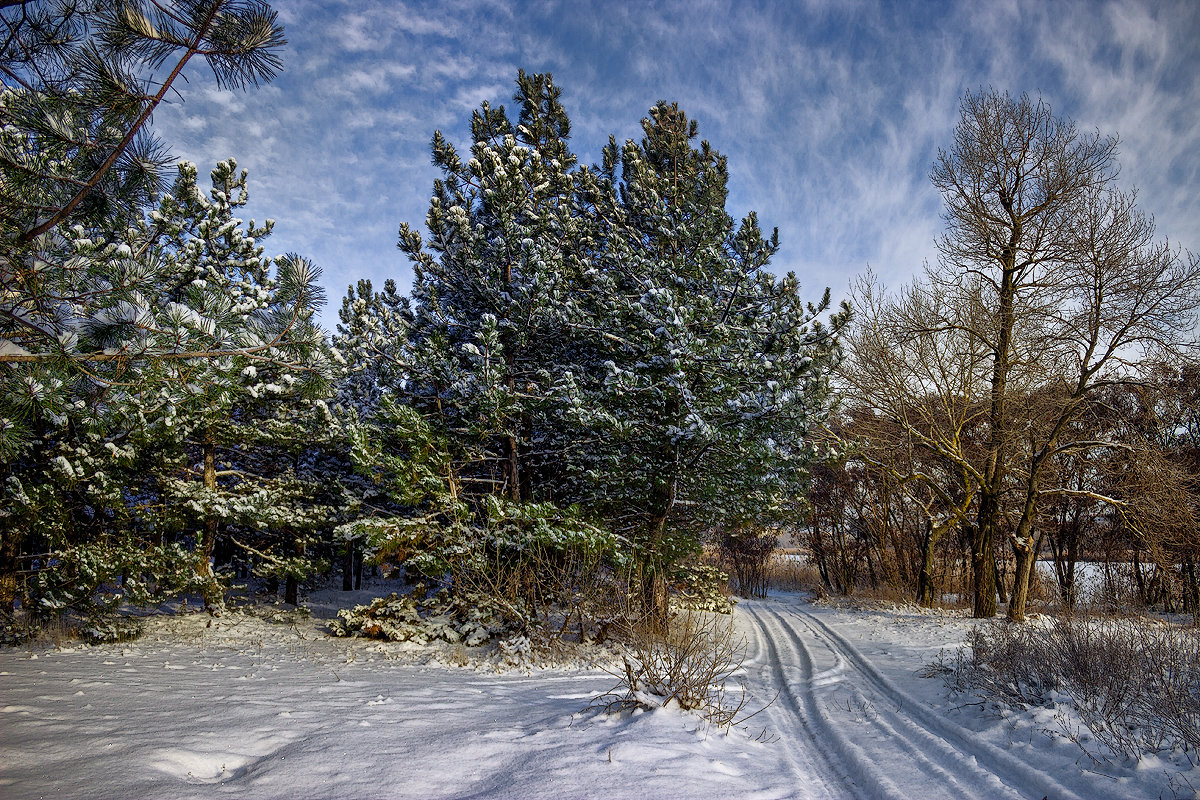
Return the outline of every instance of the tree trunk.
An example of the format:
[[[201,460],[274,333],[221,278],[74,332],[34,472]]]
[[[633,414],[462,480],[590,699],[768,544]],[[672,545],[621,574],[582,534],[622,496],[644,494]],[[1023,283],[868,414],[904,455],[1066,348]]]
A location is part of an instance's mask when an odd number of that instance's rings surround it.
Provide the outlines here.
[[[1079,521],[1077,516],[1070,523],[1064,522],[1060,524],[1057,536],[1050,536],[1050,542],[1060,599],[1068,611],[1074,610],[1076,602],[1076,571]]]
[[[985,514],[980,511],[981,523],[971,527],[972,554],[971,553],[974,594],[973,617],[978,618],[993,618],[997,612],[997,591],[995,577],[993,536],[990,529],[985,532],[985,525],[981,522]],[[986,490],[981,496],[981,506],[996,502]]]
[[[1036,549],[1031,541],[1026,539],[1023,545],[1014,543],[1014,551],[1016,562],[1013,591],[1008,608],[1007,617],[1010,622],[1024,622],[1033,568],[1036,558]]]
[[[1185,613],[1190,613],[1194,619],[1200,619],[1200,580],[1198,580],[1196,565],[1193,557],[1190,553],[1184,556],[1182,569],[1183,591],[1183,604]]]
[[[868,580],[873,591],[879,589],[879,580],[877,576],[874,561],[872,558],[873,538],[867,533],[864,549],[868,572]]]
[[[520,500],[527,502],[532,500],[533,471],[530,464],[530,457],[527,451],[525,458],[526,462],[522,467],[519,474],[520,480],[519,486]],[[525,415],[522,420],[522,437],[520,441],[533,442],[533,421],[530,415]]]
[[[1000,560],[999,556],[994,556],[992,564],[998,601],[999,605],[1009,603],[1009,599],[1006,593],[1006,587],[1003,574],[1000,567]]]
[[[1134,578],[1137,588],[1139,599],[1143,606],[1149,606],[1150,604],[1146,582],[1143,572],[1139,553],[1139,549],[1135,546],[1133,550],[1133,560],[1132,564],[1133,568]],[[1106,554],[1105,568],[1106,578],[1109,572],[1108,567],[1108,559]]]
[[[20,548],[19,536],[16,530],[11,528],[0,533],[0,614],[8,614],[13,610],[18,593],[19,582],[18,575]]]
[[[641,579],[641,598],[646,619],[658,630],[665,630],[669,621],[669,603],[665,573],[660,563],[656,565],[646,565],[643,569]]]
[[[353,539],[348,539],[345,544],[345,547],[342,558],[342,591],[351,591],[353,587],[354,557],[355,547]]]
[[[662,554],[668,519],[675,502],[675,480],[673,476],[655,487],[653,505],[656,511],[650,521],[647,553],[643,557],[641,567],[641,587],[643,610],[654,624],[665,629],[669,616],[669,608],[665,570],[667,566]]]
[[[205,609],[213,616],[219,616],[224,610],[224,601],[223,592],[213,572],[212,560],[217,534],[218,519],[210,512],[205,518],[196,567],[196,573],[202,585],[202,593]],[[203,481],[205,489],[212,495],[217,488],[215,459],[216,445],[214,432],[210,430],[205,432],[202,444],[203,450]]]
[[[898,572],[899,586],[911,586],[911,578],[912,568],[911,559],[907,556],[900,532],[901,526],[897,525],[891,528],[890,542],[895,560],[895,568]]]
[[[504,439],[503,447],[505,460],[506,486],[510,499],[516,502],[521,500],[521,473],[519,459],[519,449],[516,437],[507,435]]]
[[[988,422],[989,434],[973,554],[975,581],[974,617],[989,618],[995,616],[997,609],[996,583],[994,571],[994,550],[1000,527],[1000,497],[1007,475],[1007,454],[1005,450],[1008,438],[1007,381],[1011,365],[1010,353],[1015,322],[1014,314],[1016,267],[1016,249],[1022,238],[1022,225],[1014,221],[1009,242],[1000,255],[1001,279],[998,289],[998,326],[996,343],[994,347]]]
[[[833,584],[831,579],[823,541],[818,524],[818,518],[814,511],[811,524],[811,543],[814,556],[817,563],[817,568],[823,585],[828,591],[833,591]]]
[[[927,519],[922,550],[922,562],[918,582],[917,601],[923,607],[930,608],[934,606],[936,589],[933,578],[935,548],[937,539],[934,535],[934,528],[932,519]]]

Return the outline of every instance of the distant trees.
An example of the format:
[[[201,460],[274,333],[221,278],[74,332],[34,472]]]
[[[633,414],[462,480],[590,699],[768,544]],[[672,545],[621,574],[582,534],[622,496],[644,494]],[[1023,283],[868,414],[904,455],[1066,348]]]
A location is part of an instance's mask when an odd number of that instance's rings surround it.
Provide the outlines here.
[[[927,510],[932,541],[940,527],[965,523],[968,512],[976,617],[996,614],[995,542],[1007,539],[1016,560],[1008,618],[1024,619],[1042,512],[1055,499],[1081,496],[1127,508],[1095,482],[1071,483],[1064,464],[1089,452],[1125,446],[1104,434],[1093,436],[1076,423],[1106,390],[1142,380],[1158,358],[1180,358],[1200,303],[1200,262],[1156,237],[1153,222],[1137,210],[1133,196],[1114,188],[1116,139],[1078,133],[1071,122],[1054,116],[1046,103],[986,90],[965,95],[952,147],[941,151],[930,176],[945,200],[946,232],[938,239],[939,259],[915,285],[884,301],[869,283],[858,292],[864,324],[848,338],[849,354],[843,373],[851,403],[864,410],[863,458],[878,463],[889,447],[900,447],[942,463],[939,473],[910,462],[889,470],[905,487],[922,484],[934,502]]]
[[[984,401],[988,387],[982,373],[987,358],[984,349],[967,333],[971,309],[955,309],[943,287],[915,282],[889,297],[869,274],[855,284],[854,301],[859,316],[845,337],[847,357],[838,370],[839,386],[847,394],[847,420],[840,436],[856,443],[850,458],[863,464],[885,495],[891,493],[901,506],[919,509],[920,522],[908,535],[920,545],[917,600],[926,606],[934,601],[933,563],[935,550],[945,534],[957,532],[969,519],[981,490],[981,434],[985,429]],[[948,314],[958,312],[957,324],[949,324]],[[886,527],[895,527],[895,521],[885,521]]]

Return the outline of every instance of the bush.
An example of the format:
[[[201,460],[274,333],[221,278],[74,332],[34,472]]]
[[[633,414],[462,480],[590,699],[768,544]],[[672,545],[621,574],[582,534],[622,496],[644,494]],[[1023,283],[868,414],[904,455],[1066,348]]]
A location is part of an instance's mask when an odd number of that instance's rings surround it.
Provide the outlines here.
[[[716,566],[704,563],[689,563],[685,562],[672,570],[672,605],[693,611],[707,612],[731,615],[734,601],[727,593],[729,577]]]
[[[491,613],[515,621],[522,628],[539,620],[546,635],[562,640],[573,627],[580,642],[603,637],[609,623],[605,599],[621,581],[613,575],[625,566],[627,541],[584,518],[576,507],[562,509],[550,503],[516,502],[487,495],[479,515],[470,518],[464,506],[455,512],[425,517],[360,520],[339,529],[342,538],[364,537],[375,551],[374,560],[402,562],[407,573],[449,586],[460,602],[475,603],[470,598],[487,598]],[[402,617],[413,612],[396,607],[391,616]],[[354,618],[358,609],[348,613]]]
[[[668,626],[657,625],[649,618],[641,619],[632,626],[627,642],[621,647],[622,668],[611,673],[620,680],[618,686],[595,702],[610,710],[645,709],[672,707],[698,712],[702,717],[723,727],[733,724],[746,703],[744,688],[735,697],[728,689],[728,682],[741,667],[745,657],[745,639],[735,634],[731,617],[686,609],[673,615]]]
[[[747,530],[725,531],[720,538],[720,550],[723,561],[730,565],[736,578],[737,594],[743,597],[766,597],[769,586],[769,567],[778,544],[779,538],[777,534],[769,531]]]
[[[131,641],[140,637],[143,631],[141,622],[137,618],[114,615],[91,618],[79,630],[80,637],[89,644],[99,644]]]
[[[948,688],[1006,706],[1033,707],[1069,700],[1082,724],[1115,755],[1139,760],[1144,754],[1182,749],[1192,764],[1200,763],[1200,641],[1196,631],[1131,619],[1081,619],[1068,617],[1055,620],[1050,626],[1000,624],[976,627],[968,637],[966,646],[944,668]],[[1064,735],[1080,744],[1077,727],[1068,715],[1060,714],[1056,717]]]
[[[32,615],[45,619],[65,615],[77,615],[85,619],[109,620],[117,608],[125,604],[142,607],[151,606],[171,597],[202,592],[209,584],[197,577],[194,564],[195,556],[176,544],[146,546],[132,538],[111,537],[56,550],[38,563],[26,585],[22,603]]]
[[[36,638],[40,630],[40,626],[23,614],[18,615],[0,608],[0,645],[11,646],[23,644]]]
[[[482,645],[495,636],[512,634],[522,627],[519,621],[512,619],[509,607],[500,605],[490,597],[477,593],[453,595],[444,588],[429,596],[423,584],[417,584],[412,593],[405,595],[394,593],[368,604],[340,611],[330,625],[330,634],[340,637],[360,636],[393,641],[410,641],[422,645],[437,640],[469,646]]]

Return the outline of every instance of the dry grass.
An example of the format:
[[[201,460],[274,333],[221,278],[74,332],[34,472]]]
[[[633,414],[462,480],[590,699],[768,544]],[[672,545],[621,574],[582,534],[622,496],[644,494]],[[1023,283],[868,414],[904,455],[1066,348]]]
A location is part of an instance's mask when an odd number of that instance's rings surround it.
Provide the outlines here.
[[[1114,756],[1139,759],[1145,754],[1181,749],[1193,765],[1200,764],[1200,632],[1137,618],[1063,616],[1044,626],[1000,623],[977,626],[968,637],[967,644],[950,662],[934,665],[931,670],[943,672],[949,689],[1001,705],[1032,707],[1068,698],[1080,723]],[[1057,719],[1064,735],[1081,745],[1081,730],[1071,716],[1060,712]]]
[[[797,551],[780,550],[773,555],[767,566],[767,581],[768,589],[782,591],[805,591],[822,594],[823,588],[818,570]]]
[[[666,627],[647,618],[634,621],[621,648],[622,664],[609,672],[620,681],[613,690],[594,701],[593,706],[608,710],[649,709],[672,706],[697,712],[705,719],[721,727],[736,725],[753,714],[743,715],[747,700],[742,685],[731,686],[732,676],[742,668],[746,646],[745,639],[735,633],[731,616],[687,609],[674,614]]]

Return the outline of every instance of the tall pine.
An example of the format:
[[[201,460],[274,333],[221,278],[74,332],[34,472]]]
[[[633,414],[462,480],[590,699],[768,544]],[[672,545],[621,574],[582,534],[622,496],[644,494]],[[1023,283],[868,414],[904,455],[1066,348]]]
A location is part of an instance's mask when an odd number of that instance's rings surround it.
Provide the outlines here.
[[[634,542],[646,607],[665,618],[669,568],[697,546],[705,531],[768,518],[802,490],[813,450],[809,435],[828,407],[827,375],[837,352],[837,332],[848,317],[843,309],[826,327],[818,319],[829,307],[828,291],[817,306],[802,302],[794,274],[778,280],[766,267],[778,248],[777,233],[765,237],[752,213],[736,225],[727,211],[727,161],[704,140],[696,147],[697,125],[675,105],[659,103],[643,121],[644,139],[619,147],[611,139],[597,180],[594,201],[603,224],[586,294],[596,362],[578,381],[574,408],[583,429],[581,441],[604,443],[580,448],[581,468],[590,481],[589,501]]]

